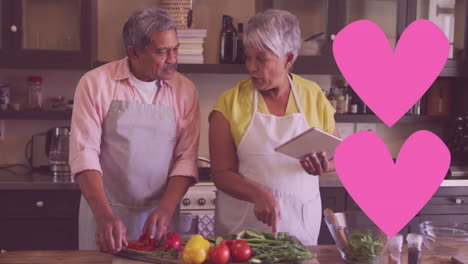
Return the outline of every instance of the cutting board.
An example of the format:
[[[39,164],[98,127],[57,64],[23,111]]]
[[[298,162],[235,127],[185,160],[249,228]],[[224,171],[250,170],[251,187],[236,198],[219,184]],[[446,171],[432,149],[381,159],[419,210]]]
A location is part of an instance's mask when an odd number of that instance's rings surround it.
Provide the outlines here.
[[[468,264],[468,256],[454,256],[456,257],[452,257],[451,262],[454,264]]]
[[[138,261],[126,259],[119,257],[118,258],[117,256],[113,258],[112,263],[113,264],[146,264],[149,262]],[[308,260],[301,262],[304,264],[321,264],[315,259],[311,259],[313,260]],[[183,261],[181,260],[179,261],[174,261],[174,263],[183,263]],[[246,264],[249,262],[241,263],[237,262],[236,264]]]
[[[139,264],[152,263],[150,262],[133,260],[117,256],[113,256],[112,264]],[[156,263],[163,263],[158,261],[163,261],[167,263],[168,264],[172,263],[177,264],[182,264],[184,263],[181,258],[179,253],[179,259],[156,258],[152,257],[151,258],[155,260]],[[305,264],[320,264],[318,260],[316,259],[309,259],[311,260],[306,260],[301,263]],[[247,262],[242,262],[242,263],[237,262],[236,264],[251,264]]]

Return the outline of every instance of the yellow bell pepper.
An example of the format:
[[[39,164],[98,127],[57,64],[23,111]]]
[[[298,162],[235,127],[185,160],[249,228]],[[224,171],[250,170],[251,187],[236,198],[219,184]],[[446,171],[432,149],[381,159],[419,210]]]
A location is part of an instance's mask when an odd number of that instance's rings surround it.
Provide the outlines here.
[[[193,235],[189,240],[185,246],[183,251],[183,255],[182,255],[184,263],[189,264],[200,264],[204,262],[207,258],[209,249],[210,249],[210,244],[203,236],[199,235]]]

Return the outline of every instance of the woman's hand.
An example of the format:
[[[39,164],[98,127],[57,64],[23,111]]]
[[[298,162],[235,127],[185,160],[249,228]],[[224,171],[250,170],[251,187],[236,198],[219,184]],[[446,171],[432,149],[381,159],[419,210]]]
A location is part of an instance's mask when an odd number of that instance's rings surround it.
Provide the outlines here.
[[[321,175],[321,174],[329,171],[329,162],[325,152],[322,152],[318,153],[311,153],[307,155],[300,161],[301,165],[306,172],[311,175],[317,175],[317,176]]]
[[[272,232],[275,233],[277,232],[277,223],[281,218],[281,214],[278,202],[274,196],[270,193],[266,191],[262,191],[258,193],[258,194],[254,204],[255,205],[254,212],[257,219],[267,225],[272,227]]]

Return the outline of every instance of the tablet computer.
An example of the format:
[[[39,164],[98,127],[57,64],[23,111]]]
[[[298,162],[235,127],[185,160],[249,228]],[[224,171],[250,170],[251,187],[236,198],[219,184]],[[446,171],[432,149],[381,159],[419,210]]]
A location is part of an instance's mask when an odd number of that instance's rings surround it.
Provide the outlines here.
[[[325,152],[328,159],[333,158],[335,150],[338,144],[343,140],[318,128],[312,127],[277,147],[275,150],[276,151],[297,159],[300,159],[306,155],[313,153]]]

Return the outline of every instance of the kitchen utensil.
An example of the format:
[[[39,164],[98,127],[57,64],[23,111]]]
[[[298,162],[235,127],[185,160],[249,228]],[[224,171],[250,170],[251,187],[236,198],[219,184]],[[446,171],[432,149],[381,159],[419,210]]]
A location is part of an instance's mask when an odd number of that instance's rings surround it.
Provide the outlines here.
[[[348,248],[349,246],[346,236],[342,228],[340,228],[337,217],[335,215],[333,211],[329,208],[328,208],[324,210],[324,216],[327,222],[333,224],[333,227],[337,236],[335,240],[338,240],[340,245],[343,245],[343,247]]]
[[[306,39],[303,41],[309,41],[317,38],[325,34],[325,32],[321,32],[317,33]]]
[[[342,259],[350,263],[379,263],[379,261],[386,252],[387,241],[387,237],[363,212],[355,211],[340,212],[331,214],[331,211],[325,210],[325,221],[339,250]],[[364,243],[361,241],[368,241]]]
[[[70,167],[68,162],[69,158],[69,145],[70,127],[56,127],[49,130],[47,134],[46,145],[46,153],[48,153],[49,162],[51,170],[54,175],[70,174]]]
[[[0,110],[6,110],[10,101],[10,88],[8,85],[0,83]]]
[[[420,232],[423,236],[423,241],[425,246],[430,250],[437,254],[442,255],[454,255],[460,252],[465,252],[468,248],[468,224],[460,223],[452,221],[446,220],[448,221],[425,221],[419,224],[419,228]]]

